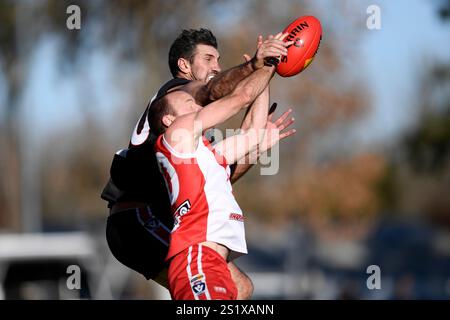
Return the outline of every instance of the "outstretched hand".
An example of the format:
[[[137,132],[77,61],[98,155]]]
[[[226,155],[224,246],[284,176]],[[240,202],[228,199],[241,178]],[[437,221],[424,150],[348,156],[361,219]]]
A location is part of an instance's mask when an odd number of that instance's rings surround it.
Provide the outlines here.
[[[287,47],[293,44],[295,41],[291,41],[285,42],[283,41],[289,33],[282,33],[280,32],[274,36],[270,34],[267,39],[264,41],[262,35],[259,35],[257,41],[257,49],[252,61],[253,68],[256,70],[261,68],[265,65],[266,61],[270,58],[274,58],[278,60],[283,56],[287,56]],[[247,59],[248,55],[243,55],[247,61],[250,59]]]
[[[294,117],[288,117],[292,112],[291,108],[284,112],[279,118],[272,122],[273,112],[276,108],[276,104],[273,104],[268,119],[266,127],[266,131],[263,140],[260,145],[259,150],[261,154],[273,147],[277,143],[282,140],[296,133],[296,129],[292,129],[282,132],[284,130],[291,126],[295,121]]]

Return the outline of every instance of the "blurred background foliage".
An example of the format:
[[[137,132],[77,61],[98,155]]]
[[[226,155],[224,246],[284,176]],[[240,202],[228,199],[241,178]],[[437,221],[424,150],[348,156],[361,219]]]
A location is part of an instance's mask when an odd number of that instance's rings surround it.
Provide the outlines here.
[[[428,51],[415,77],[413,95],[406,100],[399,88],[398,104],[413,103],[406,108],[413,119],[411,124],[386,141],[362,142],[358,129],[376,106],[375,95],[359,52],[369,32],[365,26],[367,15],[365,10],[370,3],[340,2],[232,0],[165,1],[161,0],[73,1],[47,0],[17,2],[0,0],[0,230],[7,232],[88,229],[103,230],[107,212],[106,203],[100,199],[100,193],[108,178],[110,162],[115,151],[127,146],[131,132],[150,98],[163,82],[170,78],[167,60],[169,46],[182,29],[209,27],[218,39],[222,68],[226,69],[243,62],[243,53],[254,54],[257,34],[274,34],[300,14],[316,15],[322,21],[323,39],[314,63],[300,75],[289,79],[274,77],[271,86],[271,100],[279,103],[278,115],[289,106],[293,106],[298,134],[281,143],[279,173],[272,176],[261,176],[259,168],[254,168],[234,186],[234,192],[247,217],[248,224],[257,223],[271,230],[281,230],[297,223],[312,230],[317,237],[325,239],[362,239],[370,232],[376,222],[383,218],[417,218],[443,228],[450,229],[450,60],[428,59],[434,48]],[[428,3],[440,28],[448,28],[450,1],[436,0]],[[74,3],[81,8],[81,30],[68,30],[66,8]],[[40,92],[40,76],[49,74],[55,91]],[[240,120],[236,118],[221,127],[239,126]],[[261,230],[249,228],[249,239]]]
[[[448,215],[450,206],[444,195],[449,191],[449,68],[447,64],[430,64],[418,80],[415,100],[420,111],[416,124],[395,141],[381,146],[358,147],[357,139],[349,129],[374,106],[364,72],[353,72],[360,58],[346,43],[359,43],[365,29],[354,27],[364,22],[365,15],[359,15],[349,3],[336,3],[326,6],[334,15],[324,15],[320,6],[307,1],[285,1],[278,3],[265,1],[190,1],[78,1],[82,14],[82,27],[80,31],[70,31],[64,26],[68,15],[65,10],[72,1],[48,1],[27,2],[1,1],[0,56],[6,96],[2,110],[1,133],[1,177],[1,225],[3,229],[22,230],[23,204],[32,199],[23,189],[23,184],[38,183],[30,192],[39,189],[35,202],[45,221],[70,225],[74,222],[102,219],[106,213],[105,205],[98,196],[107,178],[111,156],[116,149],[126,146],[129,134],[148,99],[163,81],[169,78],[167,63],[168,46],[183,28],[210,27],[217,36],[223,69],[241,63],[243,53],[253,53],[257,34],[275,33],[293,18],[292,12],[307,12],[321,17],[325,36],[314,65],[300,76],[290,79],[275,78],[272,87],[272,99],[282,107],[294,106],[299,134],[281,144],[280,171],[277,175],[261,177],[255,168],[235,186],[238,200],[254,219],[261,219],[269,223],[283,223],[295,219],[319,228],[366,224],[378,215],[388,212],[408,212],[419,211],[423,214]],[[24,129],[27,113],[21,110],[33,53],[40,43],[51,38],[57,40],[57,63],[61,77],[81,77],[82,81],[76,82],[77,102],[82,118],[79,125],[56,128],[39,147],[40,153],[32,158],[39,166],[36,171],[27,171],[26,151],[27,135],[35,134]],[[94,108],[99,99],[107,99],[108,92],[94,92],[92,74],[86,67],[86,57],[99,51],[114,58],[110,81],[120,90],[128,90],[120,106],[110,112]],[[447,20],[448,2],[436,3],[436,19]],[[345,16],[340,27],[348,32],[342,33],[333,24],[337,16]],[[237,119],[224,126],[238,125]],[[24,171],[36,175],[26,178]]]

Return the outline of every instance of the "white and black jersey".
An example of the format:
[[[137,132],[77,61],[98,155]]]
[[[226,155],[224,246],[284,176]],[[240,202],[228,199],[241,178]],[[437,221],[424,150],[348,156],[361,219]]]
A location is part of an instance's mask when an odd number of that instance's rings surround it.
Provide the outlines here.
[[[165,84],[151,100],[134,129],[128,148],[118,151],[114,156],[110,171],[110,178],[101,195],[104,200],[108,201],[108,208],[119,202],[134,202],[143,204],[143,206],[116,211],[108,216],[106,226],[106,240],[113,256],[124,265],[141,274],[147,279],[153,279],[162,285],[167,286],[164,275],[167,264],[164,260],[167,255],[173,223],[173,219],[168,192],[157,163],[149,123],[149,112],[153,102],[166,94],[169,89],[188,83],[187,79],[172,79]]]
[[[149,204],[157,217],[159,212],[170,212],[170,204],[164,181],[159,171],[158,165],[154,153],[152,137],[149,124],[149,110],[154,102],[166,94],[169,89],[186,84],[191,81],[186,79],[174,78],[169,81],[160,88],[157,93],[150,101],[135,127],[127,149],[120,150],[114,156],[110,172],[110,179],[103,191],[101,197],[108,202],[110,208],[114,203],[127,201],[136,202],[141,202]]]

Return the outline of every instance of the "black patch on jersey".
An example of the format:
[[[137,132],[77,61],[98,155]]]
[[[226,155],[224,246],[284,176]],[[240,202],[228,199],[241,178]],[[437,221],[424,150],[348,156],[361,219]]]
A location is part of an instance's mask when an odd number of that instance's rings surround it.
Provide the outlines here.
[[[126,201],[147,203],[156,217],[160,219],[166,226],[173,226],[173,219],[169,197],[163,177],[159,169],[154,149],[154,137],[150,134],[148,139],[143,143],[138,145],[133,145],[130,140],[128,149],[120,154],[115,154],[111,165],[110,174],[110,178],[100,197],[108,202],[110,208],[114,203]],[[157,101],[165,95],[171,89],[188,83],[192,80],[178,78],[174,78],[165,83],[159,90],[153,102]],[[139,135],[142,130],[152,104],[150,101],[139,121],[137,132]]]
[[[176,87],[184,85],[190,82],[191,82],[191,80],[180,78],[174,78],[165,83],[159,90],[154,100],[153,99],[153,103],[161,98],[166,95],[169,90]]]

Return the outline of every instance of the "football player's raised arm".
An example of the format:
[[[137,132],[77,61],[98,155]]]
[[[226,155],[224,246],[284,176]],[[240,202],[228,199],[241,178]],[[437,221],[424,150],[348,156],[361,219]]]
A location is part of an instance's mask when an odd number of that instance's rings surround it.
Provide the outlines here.
[[[197,136],[201,135],[203,131],[213,127],[224,122],[236,114],[242,109],[248,107],[261,93],[265,89],[273,75],[276,68],[266,66],[256,71],[246,78],[242,80],[230,94],[218,100],[211,103],[196,113],[195,120],[198,123],[194,127],[196,131],[195,134]]]
[[[287,47],[291,45],[294,41],[286,42],[283,41],[288,34],[280,33],[274,36],[270,36],[265,40],[263,40],[262,36],[258,36],[257,47],[254,57],[242,64],[222,72],[217,75],[213,78],[205,85],[201,85],[197,83],[187,84],[185,87],[189,89],[191,94],[200,105],[205,105],[213,101],[215,101],[229,94],[236,87],[239,82],[251,74],[251,73],[264,67],[267,58],[277,58],[287,54]]]
[[[249,123],[248,128],[233,136],[227,138],[217,143],[215,147],[216,151],[217,151],[224,156],[228,163],[234,163],[239,161],[249,153],[255,151],[263,139],[268,116],[269,96],[269,86],[267,86],[261,94],[255,100],[249,110]],[[248,162],[242,165],[250,165]]]

